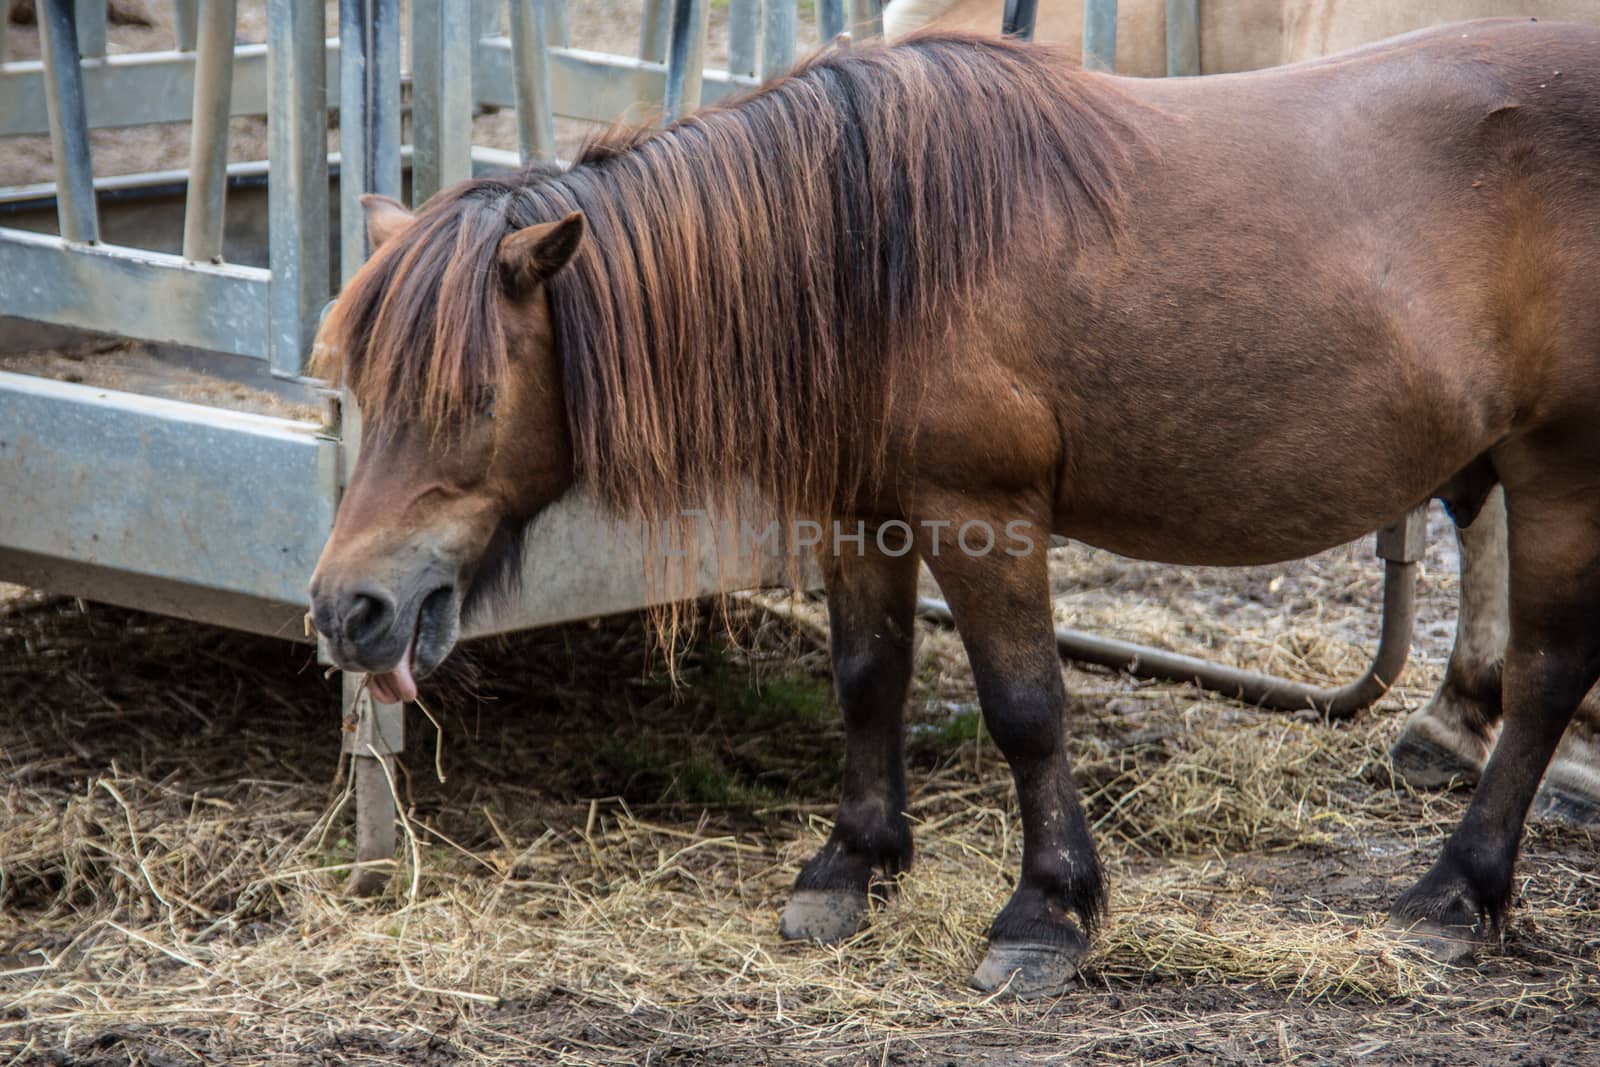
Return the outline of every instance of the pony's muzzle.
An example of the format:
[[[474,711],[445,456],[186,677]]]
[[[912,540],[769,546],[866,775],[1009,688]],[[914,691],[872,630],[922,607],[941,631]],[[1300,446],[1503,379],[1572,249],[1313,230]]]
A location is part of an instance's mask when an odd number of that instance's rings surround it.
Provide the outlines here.
[[[386,590],[371,585],[329,590],[325,583],[316,582],[311,591],[313,621],[319,634],[326,639],[333,661],[342,668],[363,670],[384,669],[400,657],[411,637],[408,627],[403,634],[396,625],[398,608],[396,598]]]

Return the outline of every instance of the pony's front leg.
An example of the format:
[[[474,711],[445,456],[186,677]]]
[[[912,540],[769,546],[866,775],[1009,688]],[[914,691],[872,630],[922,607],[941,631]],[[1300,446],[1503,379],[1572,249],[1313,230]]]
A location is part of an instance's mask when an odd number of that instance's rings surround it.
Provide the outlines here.
[[[1095,923],[1103,912],[1105,892],[1102,871],[1072,776],[1064,746],[1065,690],[1050,605],[1045,527],[1033,524],[1028,538],[1014,536],[1020,527],[975,520],[948,528],[956,540],[925,549],[929,565],[944,592],[970,660],[987,729],[1008,762],[1017,788],[1023,828],[1022,870],[1015,891],[990,928],[988,951],[972,980],[982,990],[1005,989],[1020,998],[1062,993],[1076,973]],[[976,551],[987,538],[981,531],[962,543],[959,531],[986,527],[999,535],[991,552]]]
[[[877,876],[892,877],[910,866],[913,848],[906,812],[902,714],[911,678],[918,560],[910,545],[897,557],[880,551],[869,534],[859,551],[848,541],[845,552],[824,562],[830,625],[830,645],[836,694],[846,728],[846,755],[842,796],[835,825],[827,842],[803,869],[780,921],[780,932],[785,938],[835,942],[853,934],[866,922],[868,897]]]

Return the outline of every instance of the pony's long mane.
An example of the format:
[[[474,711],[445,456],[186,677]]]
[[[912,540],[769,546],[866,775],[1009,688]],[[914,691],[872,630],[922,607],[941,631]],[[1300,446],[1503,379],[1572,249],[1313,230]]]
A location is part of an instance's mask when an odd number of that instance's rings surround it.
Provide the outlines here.
[[[499,310],[498,243],[516,229],[583,211],[589,232],[573,262],[548,282],[578,480],[620,517],[659,520],[751,486],[786,516],[825,516],[876,469],[886,411],[897,389],[914,386],[915,352],[939,340],[995,274],[1019,232],[1044,204],[1078,237],[1113,230],[1127,150],[1119,97],[1048,49],[980,37],[933,33],[892,46],[868,44],[825,50],[787,76],[732,104],[702,110],[661,132],[611,134],[587,146],[570,171],[540,168],[512,178],[474,180],[442,193],[356,276],[329,319],[330,346],[370,424],[401,417],[444,428],[508,370]]]

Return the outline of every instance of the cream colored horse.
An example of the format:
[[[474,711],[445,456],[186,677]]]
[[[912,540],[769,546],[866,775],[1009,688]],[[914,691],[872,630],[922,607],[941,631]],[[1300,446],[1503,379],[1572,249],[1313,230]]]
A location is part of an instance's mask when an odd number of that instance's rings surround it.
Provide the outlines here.
[[[1461,551],[1461,588],[1457,638],[1442,686],[1429,703],[1410,717],[1391,752],[1398,770],[1416,787],[1438,787],[1455,778],[1475,780],[1495,743],[1500,723],[1500,667],[1508,634],[1506,525],[1503,495],[1496,489],[1476,521],[1458,534]],[[1428,26],[1488,16],[1520,15],[1550,21],[1600,23],[1599,0],[1199,0],[1201,73],[1237,72],[1306,60]],[[1600,824],[1600,689],[1589,694],[1548,771],[1536,810],[1581,822]],[[1166,0],[1121,0],[1118,6],[1117,73],[1152,77],[1166,74]],[[936,21],[942,27],[999,32],[1006,0],[893,0],[884,11],[884,32],[893,39]],[[1082,49],[1084,0],[1039,0],[1034,40]]]
[[[1492,16],[1523,15],[1551,21],[1600,22],[1600,3],[1595,0],[1199,0],[1201,73],[1224,73],[1263,68],[1318,57],[1409,31],[1452,22]],[[1166,75],[1166,0],[1122,0],[1118,5],[1116,72],[1136,76]],[[998,33],[1004,15],[1005,0],[891,0],[884,12],[884,32],[893,39],[936,21],[943,27]],[[1085,0],[1038,0],[1035,39],[1081,51]]]

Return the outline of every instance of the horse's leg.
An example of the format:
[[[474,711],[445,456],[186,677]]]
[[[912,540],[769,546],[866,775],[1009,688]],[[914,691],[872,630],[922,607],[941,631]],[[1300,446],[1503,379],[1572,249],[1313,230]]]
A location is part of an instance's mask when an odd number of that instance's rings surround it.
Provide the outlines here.
[[[1508,576],[1506,518],[1503,489],[1495,487],[1470,525],[1457,531],[1460,560],[1460,590],[1456,637],[1442,685],[1425,707],[1411,715],[1389,753],[1397,773],[1414,788],[1439,788],[1456,781],[1476,782],[1493,746],[1501,715],[1501,670],[1508,630]]]
[[[972,555],[946,543],[943,552],[925,555],[947,599],[971,663],[986,727],[1010,766],[1018,794],[1023,832],[1022,870],[1015,891],[990,928],[988,951],[972,982],[984,991],[1004,987],[1021,997],[1059,994],[1073,977],[1104,904],[1103,873],[1073,780],[1064,746],[1065,689],[1053,629],[1044,539],[1041,535],[1026,555],[1012,556],[997,548],[988,555]]]
[[[1461,562],[1458,629],[1443,683],[1428,704],[1410,716],[1390,752],[1396,771],[1414,788],[1439,788],[1456,781],[1476,782],[1498,733],[1501,715],[1501,668],[1509,626],[1507,537],[1503,489],[1496,487],[1470,526],[1457,531]],[[1600,691],[1597,687],[1584,699],[1551,763],[1533,809],[1535,815],[1586,825],[1600,825]]]
[[[918,560],[914,551],[892,558],[868,543],[860,555],[846,552],[824,564],[830,624],[830,644],[836,694],[846,727],[846,756],[842,797],[835,825],[827,842],[799,874],[793,896],[783,912],[779,930],[785,938],[833,942],[854,934],[866,921],[868,894],[875,872],[891,877],[912,863],[912,839],[905,809],[905,779],[902,749],[902,716],[911,677]]]
[[[1392,915],[1399,925],[1417,927],[1448,955],[1470,952],[1473,939],[1498,926],[1510,902],[1513,868],[1527,812],[1553,753],[1578,705],[1600,675],[1600,507],[1586,473],[1574,483],[1524,481],[1507,489],[1510,536],[1510,631],[1503,674],[1504,726],[1467,811],[1431,870],[1396,902]],[[1537,470],[1527,456],[1512,456],[1512,462]]]

